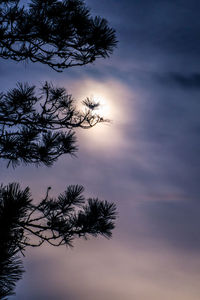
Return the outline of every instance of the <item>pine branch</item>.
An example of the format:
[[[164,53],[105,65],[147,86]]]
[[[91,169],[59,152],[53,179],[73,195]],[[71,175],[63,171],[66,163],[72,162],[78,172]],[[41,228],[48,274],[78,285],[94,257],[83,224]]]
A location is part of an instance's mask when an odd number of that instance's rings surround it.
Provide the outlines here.
[[[18,184],[14,183],[5,186],[1,185],[0,190],[0,299],[12,294],[16,283],[21,278],[23,271],[22,264],[18,254],[23,254],[27,246],[38,247],[45,243],[55,246],[72,246],[75,238],[103,235],[102,236],[110,239],[114,226],[114,222],[116,218],[116,206],[112,203],[105,201],[101,201],[97,199],[88,199],[87,201],[83,195],[84,188],[78,185],[66,187],[68,188],[55,199],[50,198],[48,194],[50,189],[48,188],[46,196],[39,204],[35,205],[32,202],[31,196],[28,188],[22,190]]]
[[[77,109],[74,98],[68,94],[64,88],[58,88],[46,82],[43,86],[39,95],[36,94],[35,87],[27,84],[18,84],[17,87],[5,94],[1,94],[0,99],[0,127],[1,131],[0,138],[0,158],[8,160],[8,164],[15,166],[22,162],[26,164],[31,164],[51,166],[61,155],[66,154],[75,155],[77,150],[76,139],[74,130],[78,128],[85,129],[91,128],[99,123],[109,121],[104,119],[95,113],[96,105],[87,99],[83,103],[86,107],[84,111]]]
[[[82,66],[93,62],[98,58],[107,58],[112,52],[117,43],[114,29],[109,27],[105,19],[98,17],[91,17],[90,12],[83,1],[77,0],[67,0],[63,1],[51,0],[33,0],[25,7],[19,7],[19,1],[1,1],[0,8],[0,57],[17,61],[29,60],[33,62],[39,62],[47,65],[59,72],[67,68],[75,66]]]

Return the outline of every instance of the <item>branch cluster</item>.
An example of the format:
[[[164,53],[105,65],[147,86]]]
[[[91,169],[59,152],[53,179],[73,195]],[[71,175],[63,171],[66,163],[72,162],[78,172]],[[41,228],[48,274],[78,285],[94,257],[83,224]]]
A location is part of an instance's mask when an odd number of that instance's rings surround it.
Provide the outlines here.
[[[86,238],[90,235],[93,236],[102,235],[108,238],[111,237],[112,231],[114,227],[114,221],[116,217],[116,208],[115,204],[90,198],[86,200],[83,194],[83,186],[75,185],[68,186],[65,192],[61,194],[56,198],[50,198],[48,194],[50,189],[48,188],[46,197],[37,205],[33,204],[30,194],[29,189],[21,190],[19,184],[13,183],[6,186],[1,186],[0,191],[0,219],[5,228],[4,234],[9,243],[12,243],[17,252],[19,251],[23,252],[26,246],[39,246],[45,242],[55,246],[63,245],[72,246],[73,238],[80,237]],[[32,239],[33,235],[36,238]]]
[[[60,195],[55,199],[49,197],[49,192],[50,188],[48,188],[46,196],[38,205],[32,203],[30,192],[28,187],[22,190],[18,184],[12,183],[6,186],[0,185],[0,280],[0,299],[6,299],[7,296],[12,295],[17,281],[21,278],[24,271],[21,260],[18,256],[19,252],[23,254],[27,246],[37,247],[42,245],[45,242],[54,246],[61,246],[59,245],[72,246],[73,240],[77,237],[84,237],[102,235],[110,239],[114,225],[114,221],[116,217],[116,208],[114,204],[111,204],[106,201],[101,201],[97,199],[88,199],[87,201],[83,195],[83,187],[77,185],[67,187],[66,191]]]
[[[19,242],[23,239],[24,231],[20,224],[26,215],[28,211],[28,207],[30,206],[30,196],[28,188],[23,191],[20,190],[17,185],[9,185],[9,187],[0,186],[0,299],[3,299],[8,296],[14,294],[13,291],[18,280],[21,279],[23,271],[22,263],[18,256],[18,252],[23,250],[24,246]]]
[[[83,103],[85,107],[84,111],[78,110],[75,105],[75,101],[71,95],[67,94],[64,88],[53,87],[51,84],[45,83],[41,89],[41,93],[38,97],[35,91],[35,87],[27,84],[18,84],[18,86],[7,93],[0,95],[0,127],[1,131],[0,140],[0,158],[6,159],[15,166],[21,162],[39,164],[44,164],[48,166],[52,165],[62,154],[75,154],[77,149],[76,142],[76,138],[73,129],[78,128],[90,128],[96,125],[97,123],[106,121],[94,112],[97,104],[93,104],[90,100],[86,99]]]
[[[114,30],[108,26],[107,21],[100,17],[91,17],[89,9],[85,5],[84,1],[78,0],[67,0],[63,1],[53,0],[32,0],[27,8],[19,5],[19,0],[5,1],[1,1],[0,8],[0,57],[17,61],[29,60],[46,64],[57,71],[61,71],[66,68],[74,66],[79,66],[94,62],[96,58],[104,58],[109,56],[112,52],[117,43]]]
[[[107,21],[100,17],[92,17],[83,0],[30,0],[30,4],[21,5],[20,0],[0,0],[0,58],[18,61],[30,61],[45,64],[59,72],[69,67],[86,65],[93,62],[98,58],[109,57],[117,43],[114,30],[108,26]],[[33,204],[30,193],[29,188],[22,190],[18,184],[12,183],[6,186],[0,186],[0,299],[4,299],[13,293],[17,281],[21,278],[23,271],[22,263],[18,256],[19,252],[24,253],[26,246],[38,247],[45,242],[55,246],[63,245],[72,246],[74,238],[102,235],[109,238],[114,227],[114,221],[116,217],[116,209],[115,204],[97,199],[86,199],[83,195],[83,187],[77,185],[67,187],[66,191],[55,198],[49,198],[49,187],[46,196],[39,204]],[[22,163],[51,166],[62,154],[69,154],[74,155],[77,150],[75,132],[76,128],[90,128],[101,122],[107,121],[94,112],[99,105],[87,98],[83,103],[85,107],[84,111],[78,109],[72,96],[68,94],[64,88],[58,88],[46,82],[39,93],[36,93],[35,87],[19,83],[17,87],[6,93],[0,93],[0,158],[5,159],[14,166]]]

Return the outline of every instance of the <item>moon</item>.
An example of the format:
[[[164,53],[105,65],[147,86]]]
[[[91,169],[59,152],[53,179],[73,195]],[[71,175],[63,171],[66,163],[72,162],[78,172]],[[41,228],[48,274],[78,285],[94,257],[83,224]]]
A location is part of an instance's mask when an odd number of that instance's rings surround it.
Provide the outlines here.
[[[131,105],[128,104],[129,100],[132,96],[129,91],[127,87],[121,84],[120,82],[111,80],[103,81],[99,81],[89,78],[87,78],[75,83],[72,81],[70,85],[72,93],[75,98],[80,100],[80,104],[79,108],[84,110],[86,110],[84,106],[81,108],[81,104],[87,97],[95,103],[99,103],[99,106],[94,109],[93,113],[101,117],[110,121],[111,122],[106,122],[100,123],[96,125],[88,130],[77,130],[78,138],[80,141],[80,147],[86,149],[90,152],[96,151],[105,152],[112,152],[113,148],[115,148],[115,153],[117,153],[116,149],[119,149],[124,146],[124,133],[122,129],[126,123],[129,123],[130,118],[132,122],[134,118],[133,114],[130,117],[130,111],[126,109]]]
[[[99,104],[93,111],[94,113],[95,114],[101,117],[101,118],[108,119],[111,114],[109,103],[107,99],[101,95],[100,94],[96,94],[91,96],[93,97],[91,98],[93,102]]]

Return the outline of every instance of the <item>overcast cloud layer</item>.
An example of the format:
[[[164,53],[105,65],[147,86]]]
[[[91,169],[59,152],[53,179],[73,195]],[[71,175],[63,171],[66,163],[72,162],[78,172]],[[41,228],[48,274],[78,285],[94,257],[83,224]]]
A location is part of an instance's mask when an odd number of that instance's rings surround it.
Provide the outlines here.
[[[73,300],[198,300],[200,293],[200,202],[199,198],[200,190],[199,180],[200,176],[200,142],[199,138],[200,128],[199,114],[200,110],[200,20],[199,15],[200,1],[124,0],[89,0],[85,2],[91,7],[93,13],[105,17],[116,30],[119,44],[111,59],[98,61],[91,66],[68,70],[60,74],[38,64],[25,64],[1,61],[0,70],[0,89],[6,90],[15,86],[16,81],[27,81],[39,86],[45,79],[64,87],[81,101],[84,97],[97,94],[105,98],[110,108],[109,115],[113,122],[84,132],[77,132],[79,140],[79,149],[78,158],[62,157],[52,168],[19,167],[15,170],[6,168],[6,162],[1,162],[0,181],[4,183],[17,181],[23,186],[29,185],[36,201],[44,195],[48,186],[52,186],[52,195],[63,191],[67,185],[79,183],[85,186],[86,195],[117,202],[119,216],[112,241],[97,239],[76,242],[73,250],[45,248],[28,250],[25,260],[26,273],[18,285],[16,296],[9,299],[26,300],[44,299]]]

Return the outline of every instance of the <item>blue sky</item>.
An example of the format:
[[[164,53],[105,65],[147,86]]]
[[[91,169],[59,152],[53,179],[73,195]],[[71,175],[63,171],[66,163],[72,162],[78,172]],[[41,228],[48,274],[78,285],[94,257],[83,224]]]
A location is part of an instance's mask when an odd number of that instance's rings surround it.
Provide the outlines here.
[[[200,293],[200,225],[199,178],[200,172],[199,143],[200,123],[199,119],[200,107],[200,42],[199,38],[200,26],[199,12],[200,6],[199,1],[127,0],[87,0],[93,14],[105,17],[116,30],[119,43],[117,48],[110,59],[97,61],[91,66],[69,69],[60,74],[38,64],[28,64],[0,61],[0,89],[5,90],[14,87],[17,81],[26,81],[40,86],[46,79],[64,87],[81,101],[86,95],[103,98],[108,108],[107,113],[112,120],[111,124],[85,131],[78,131],[79,149],[78,158],[62,157],[52,168],[19,167],[15,169],[6,169],[6,163],[2,161],[0,178],[3,183],[17,181],[23,186],[29,185],[36,201],[42,198],[48,186],[52,186],[52,195],[63,191],[67,185],[78,183],[84,185],[87,195],[116,202],[118,209],[117,225],[112,240],[108,241],[101,238],[84,241],[76,241],[74,249],[43,247],[39,249],[30,249],[26,251],[25,264],[26,272],[17,287],[17,295],[9,299],[32,300],[39,299],[80,300],[179,300],[198,300]]]

